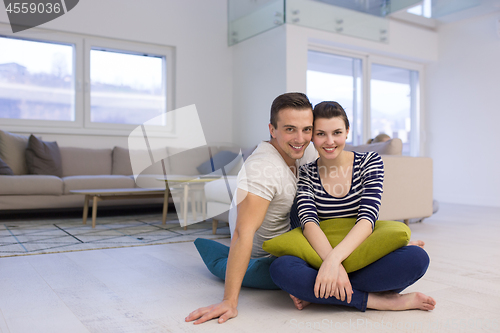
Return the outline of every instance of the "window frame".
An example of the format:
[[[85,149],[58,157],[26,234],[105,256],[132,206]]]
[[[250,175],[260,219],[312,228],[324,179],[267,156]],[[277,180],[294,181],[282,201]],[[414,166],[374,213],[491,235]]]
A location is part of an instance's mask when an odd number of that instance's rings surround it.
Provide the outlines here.
[[[377,64],[405,69],[418,72],[418,89],[413,92],[416,104],[412,105],[411,118],[412,129],[410,135],[410,156],[421,156],[424,149],[425,131],[423,127],[425,110],[424,103],[424,94],[425,68],[424,64],[404,60],[385,56],[372,54],[365,52],[341,49],[323,44],[309,43],[308,50],[346,57],[361,59],[362,73],[362,85],[361,92],[362,108],[357,112],[362,112],[361,116],[362,126],[361,130],[362,134],[362,142],[354,142],[353,145],[361,145],[366,143],[368,139],[372,138],[371,131],[371,64]]]
[[[90,51],[94,48],[102,49],[115,52],[127,53],[136,55],[145,54],[159,56],[163,57],[163,65],[166,71],[162,71],[166,100],[165,110],[167,111],[166,117],[167,123],[166,127],[160,126],[149,126],[151,130],[160,134],[163,132],[175,133],[175,126],[173,113],[168,111],[173,109],[173,90],[168,88],[173,86],[173,75],[169,75],[173,70],[173,63],[168,59],[173,59],[173,49],[166,47],[157,45],[132,42],[92,37],[93,38],[86,38],[84,42],[84,66],[86,69],[84,75],[84,81],[83,85],[84,89],[85,111],[83,124],[85,128],[100,129],[107,129],[112,128],[118,130],[125,130],[129,132],[141,124],[118,124],[91,122],[90,117],[91,117],[90,80]]]
[[[42,31],[24,31],[16,34],[4,32],[4,25],[0,23],[0,37],[12,38],[22,40],[46,43],[51,43],[68,45],[72,45],[74,50],[73,57],[74,82],[73,83],[75,94],[74,104],[75,108],[74,121],[61,121],[49,120],[27,119],[16,119],[0,118],[3,125],[11,128],[20,129],[17,127],[42,128],[45,133],[50,129],[67,128],[69,127],[71,131],[81,126],[84,105],[82,92],[78,88],[78,82],[81,78],[83,74],[83,67],[77,65],[81,60],[81,52],[77,51],[83,47],[83,39],[64,34],[54,33],[49,33]]]
[[[10,38],[25,40],[69,45],[73,45],[74,51],[73,62],[75,98],[75,110],[74,121],[64,121],[0,118],[2,129],[15,132],[29,132],[53,134],[65,134],[119,136],[128,136],[134,128],[142,124],[129,124],[95,123],[90,122],[90,49],[94,47],[132,54],[149,54],[164,57],[164,66],[163,77],[165,85],[166,106],[165,104],[167,122],[167,126],[150,126],[152,135],[163,137],[176,137],[176,122],[173,112],[168,112],[175,109],[174,91],[175,73],[175,48],[168,46],[142,43],[131,41],[97,37],[85,35],[65,33],[64,32],[35,28],[13,34],[9,25],[0,22],[0,36]]]

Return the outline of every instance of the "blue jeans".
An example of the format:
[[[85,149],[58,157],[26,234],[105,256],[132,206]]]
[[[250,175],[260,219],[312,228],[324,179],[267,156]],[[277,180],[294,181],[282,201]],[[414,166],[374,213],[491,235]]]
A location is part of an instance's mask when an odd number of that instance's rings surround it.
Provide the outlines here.
[[[334,297],[324,298],[316,298],[314,294],[314,285],[318,271],[296,256],[283,256],[278,258],[271,264],[270,269],[271,278],[278,287],[292,295],[302,300],[314,303],[323,304],[342,305],[354,307],[364,312],[367,306],[368,293],[387,291],[400,292],[420,279],[425,273],[429,264],[429,257],[423,249],[417,246],[406,246],[394,251],[371,264],[359,270],[348,274],[353,291],[351,303],[339,300]]]

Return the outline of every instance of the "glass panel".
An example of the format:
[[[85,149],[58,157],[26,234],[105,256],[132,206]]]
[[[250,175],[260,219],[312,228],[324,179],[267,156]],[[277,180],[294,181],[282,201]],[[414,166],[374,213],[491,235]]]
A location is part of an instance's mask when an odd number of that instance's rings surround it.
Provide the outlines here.
[[[315,0],[315,1],[324,3],[348,9],[366,13],[367,14],[384,17],[390,13],[406,8],[417,3],[421,2],[423,0],[355,0],[357,1],[349,0]]]
[[[412,119],[418,111],[418,95],[416,90],[418,85],[418,72],[405,69],[388,66],[373,64],[371,68],[371,134],[373,138],[382,133],[389,135],[392,138],[400,138],[403,142],[403,155],[410,155],[411,151],[411,131],[417,126],[412,126]]]
[[[481,0],[432,0],[432,18],[438,18],[457,12],[471,8],[477,6],[481,4]]]
[[[388,35],[389,21],[385,18],[364,13],[353,10],[335,6],[323,2],[306,0],[286,0],[286,23],[289,23],[298,25],[347,35],[377,41],[388,42]]]
[[[232,45],[278,26],[284,24],[284,0],[254,0],[252,1],[228,0],[228,15],[229,29],[228,44]]]
[[[91,122],[123,124],[141,124],[166,112],[166,98],[164,57],[131,54],[93,49],[90,53],[91,109]],[[165,121],[165,117],[158,117],[163,121]],[[159,126],[165,123],[158,123]]]
[[[345,109],[351,126],[350,133],[348,137],[348,143],[353,144],[360,144],[362,139],[361,122],[362,103],[361,92],[362,80],[361,59],[352,58],[313,51],[308,51],[308,58],[307,83],[307,94],[312,104],[315,105],[322,101],[336,101]]]
[[[33,41],[4,37],[0,37],[0,118],[63,121],[74,121],[75,117],[74,58],[74,47],[70,45]]]
[[[420,2],[422,2],[422,0],[381,0],[384,1],[389,2],[387,6],[389,7],[389,11],[386,13],[388,14],[396,12],[410,7]]]
[[[429,18],[438,18],[464,10],[475,7],[481,4],[480,0],[423,0],[421,5],[416,6],[408,9],[407,12],[417,15],[422,16]]]

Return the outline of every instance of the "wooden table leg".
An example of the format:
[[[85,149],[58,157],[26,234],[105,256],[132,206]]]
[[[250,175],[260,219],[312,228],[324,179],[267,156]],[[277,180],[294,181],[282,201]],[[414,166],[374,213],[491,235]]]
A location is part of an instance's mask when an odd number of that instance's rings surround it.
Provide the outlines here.
[[[194,221],[198,220],[197,219],[197,201],[195,197],[196,196],[196,192],[192,191],[191,196],[191,206],[193,214]]]
[[[92,216],[92,228],[95,228],[96,220],[97,208],[98,196],[94,195],[93,198]]]
[[[83,224],[85,225],[87,220],[89,204],[89,195],[85,195],[84,203],[83,214]]]
[[[216,219],[212,219],[212,226],[213,234],[215,235],[217,230],[218,224],[218,220]]]
[[[207,209],[206,204],[207,206],[206,199],[205,191],[203,188],[202,193],[202,204],[201,202],[202,208],[202,215],[203,221],[205,221],[207,217]]]
[[[162,225],[165,225],[166,223],[167,216],[168,212],[168,199],[169,193],[168,186],[165,191],[164,197],[163,208],[162,221]]]
[[[186,185],[184,185],[184,206],[183,216],[184,220],[184,230],[187,230],[188,206],[188,193],[189,191],[187,183]]]

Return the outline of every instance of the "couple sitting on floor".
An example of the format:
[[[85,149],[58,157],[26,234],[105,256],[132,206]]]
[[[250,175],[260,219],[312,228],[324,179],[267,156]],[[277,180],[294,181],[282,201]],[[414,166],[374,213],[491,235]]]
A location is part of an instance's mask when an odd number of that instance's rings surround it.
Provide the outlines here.
[[[343,109],[337,102],[321,102],[313,109],[307,97],[300,93],[287,93],[277,97],[272,104],[269,128],[272,139],[261,143],[246,161],[238,176],[238,186],[230,212],[230,225],[232,238],[225,271],[225,290],[222,302],[195,310],[184,319],[198,324],[214,318],[222,323],[236,316],[239,293],[251,261],[257,258],[267,258],[269,264],[268,273],[275,285],[289,293],[296,307],[300,310],[310,303],[352,306],[364,312],[368,308],[382,310],[400,310],[411,309],[432,310],[436,303],[434,299],[421,293],[400,294],[400,292],[423,276],[429,264],[429,257],[423,249],[423,242],[410,242],[409,246],[403,246],[361,269],[348,273],[342,263],[374,230],[380,207],[384,176],[382,159],[376,152],[360,153],[343,151],[349,132],[349,122]],[[287,255],[275,258],[261,248],[263,243],[290,230],[290,219],[293,227],[301,226],[304,236],[323,261],[318,270],[299,257]],[[354,218],[356,223],[341,242],[333,248],[318,222],[335,218]],[[197,247],[204,260],[218,246],[224,246],[213,241],[198,239]],[[312,141],[316,150],[308,144]]]

